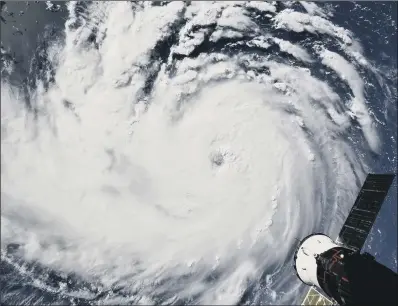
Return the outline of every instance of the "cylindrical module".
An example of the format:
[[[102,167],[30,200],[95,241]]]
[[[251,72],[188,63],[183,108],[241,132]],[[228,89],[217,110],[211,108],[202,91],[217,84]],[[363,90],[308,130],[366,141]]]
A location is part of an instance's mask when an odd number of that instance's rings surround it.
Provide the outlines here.
[[[375,261],[373,257],[366,253],[362,254],[345,247],[335,244],[328,236],[321,234],[313,234],[303,239],[297,249],[294,255],[294,266],[298,276],[304,283],[311,286],[315,286],[323,290],[327,295],[335,300],[339,305],[368,305],[398,302],[397,295],[397,274],[391,270]]]
[[[298,247],[294,256],[295,267],[298,277],[306,284],[311,286],[314,285],[320,287],[317,277],[317,264],[316,260],[318,255],[323,253],[337,246],[328,236],[321,234],[313,234],[308,236],[303,239]]]

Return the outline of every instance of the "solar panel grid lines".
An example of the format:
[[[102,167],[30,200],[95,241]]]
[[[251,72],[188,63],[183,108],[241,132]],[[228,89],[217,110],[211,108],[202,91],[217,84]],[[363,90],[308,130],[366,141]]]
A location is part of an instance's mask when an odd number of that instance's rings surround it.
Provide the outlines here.
[[[325,296],[318,291],[313,287],[311,287],[308,291],[301,305],[338,305],[330,299]]]
[[[368,174],[363,185],[351,210],[340,232],[337,240],[339,241],[348,247],[354,250],[360,251],[375,221],[384,200],[395,177],[395,174]]]

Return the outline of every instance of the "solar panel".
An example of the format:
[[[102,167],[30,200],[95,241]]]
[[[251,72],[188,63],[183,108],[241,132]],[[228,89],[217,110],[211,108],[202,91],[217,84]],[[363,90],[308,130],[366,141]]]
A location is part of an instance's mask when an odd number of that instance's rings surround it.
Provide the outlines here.
[[[382,204],[386,196],[396,174],[368,174],[366,179],[348,216],[339,234],[337,241],[356,251],[360,251],[368,235],[379,212]]]
[[[301,305],[337,305],[337,303],[336,303],[329,298],[324,295],[318,291],[313,287],[310,287]]]

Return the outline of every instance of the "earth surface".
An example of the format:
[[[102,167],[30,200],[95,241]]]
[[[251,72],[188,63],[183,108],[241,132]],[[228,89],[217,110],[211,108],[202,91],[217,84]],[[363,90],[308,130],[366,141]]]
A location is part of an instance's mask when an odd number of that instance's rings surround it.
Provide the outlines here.
[[[298,240],[313,232],[321,232],[336,237],[367,174],[397,172],[397,2],[155,2],[1,2],[1,7],[1,251],[0,276],[1,304],[285,304],[300,303],[307,288],[296,278],[292,265],[292,254]],[[376,260],[397,272],[397,184],[395,180],[363,250],[375,256]]]

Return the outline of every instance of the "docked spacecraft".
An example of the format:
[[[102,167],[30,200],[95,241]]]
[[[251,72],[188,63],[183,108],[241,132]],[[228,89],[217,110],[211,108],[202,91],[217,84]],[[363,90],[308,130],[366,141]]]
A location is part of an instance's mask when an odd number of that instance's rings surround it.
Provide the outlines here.
[[[398,304],[398,291],[397,274],[388,268],[379,263],[369,253],[361,253],[361,249],[372,227],[390,187],[395,175],[391,174],[369,174],[366,179],[348,216],[335,242],[326,235],[319,233],[311,234],[301,240],[294,254],[294,267],[300,280],[311,287],[307,293],[302,305],[369,305]]]

